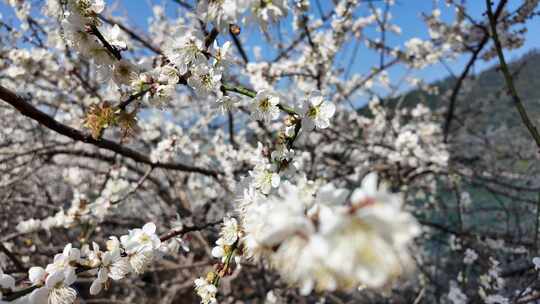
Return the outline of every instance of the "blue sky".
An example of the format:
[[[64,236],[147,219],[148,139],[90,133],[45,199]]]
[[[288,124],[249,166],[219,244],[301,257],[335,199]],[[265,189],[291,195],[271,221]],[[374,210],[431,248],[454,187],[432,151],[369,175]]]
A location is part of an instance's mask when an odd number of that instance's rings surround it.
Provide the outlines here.
[[[443,19],[451,17],[453,12],[444,5],[444,1],[430,0],[396,0],[396,4],[391,11],[393,16],[393,22],[402,28],[402,35],[391,34],[387,40],[392,44],[402,44],[412,37],[427,38],[427,30],[422,21],[421,12],[429,12],[435,7],[440,7]],[[167,14],[172,16],[182,12],[179,5],[170,0],[119,0],[115,1],[107,0],[109,6],[117,3],[116,15],[128,15],[131,23],[143,29],[148,25],[148,19],[152,14],[151,6],[162,2],[167,6]],[[513,59],[517,58],[524,53],[540,45],[540,22],[538,18],[529,22],[526,43],[521,49],[507,52],[508,59]],[[366,72],[373,66],[373,62],[378,62],[378,54],[361,47],[351,68],[353,72]],[[443,65],[438,64],[413,73],[428,82],[446,77],[450,74]],[[249,55],[253,59],[252,47],[265,45],[260,36],[259,30],[255,28],[244,28],[242,34]],[[468,12],[474,17],[480,17],[485,10],[485,2],[480,0],[467,1]],[[469,56],[462,56],[456,60],[446,62],[455,73],[460,73]],[[11,8],[0,2],[0,12],[5,20],[15,22]],[[393,81],[397,81],[405,72],[404,68],[399,67],[390,70],[390,76]],[[494,64],[494,61],[487,62],[479,61],[475,67],[476,73]],[[352,44],[344,53],[343,65],[348,62],[352,51]],[[273,57],[274,52],[268,48],[263,48],[263,55],[269,58]],[[328,11],[329,1],[321,0],[323,11]],[[365,3],[363,9],[359,9],[359,16],[369,13]],[[510,8],[515,7],[523,1],[510,0]],[[312,13],[318,15],[314,1],[312,1]],[[375,32],[371,31],[367,34],[374,37]],[[284,24],[289,23],[285,20]]]

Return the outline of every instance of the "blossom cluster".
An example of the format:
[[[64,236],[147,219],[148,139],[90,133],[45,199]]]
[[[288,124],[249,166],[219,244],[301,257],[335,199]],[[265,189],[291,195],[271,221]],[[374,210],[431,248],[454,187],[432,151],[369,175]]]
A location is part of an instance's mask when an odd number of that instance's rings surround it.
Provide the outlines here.
[[[389,110],[381,106],[379,99],[373,99],[369,106],[374,115],[372,118],[366,117],[359,117],[360,124],[364,126],[363,133],[366,139],[367,145],[367,149],[372,153],[387,160],[384,163],[392,163],[411,168],[419,172],[426,169],[439,171],[447,166],[449,159],[449,154],[447,146],[443,140],[441,125],[434,121],[433,114],[430,109],[420,103],[414,109],[398,109],[395,114],[392,120],[388,120]],[[387,130],[394,130],[390,132]]]
[[[351,193],[346,189],[338,188],[331,184],[322,185],[318,183],[302,179],[296,184],[287,181],[280,188],[277,194],[266,197],[261,193],[246,188],[239,211],[245,236],[243,242],[247,257],[266,259],[281,275],[288,282],[299,286],[305,295],[313,289],[330,291],[337,290],[351,290],[360,286],[379,288],[386,284],[404,271],[403,265],[407,265],[408,254],[407,244],[421,231],[413,216],[402,210],[402,200],[399,195],[388,192],[384,186],[379,187],[376,173],[370,173],[362,180],[362,186]]]
[[[101,250],[99,245],[94,242],[91,247],[87,244],[83,245],[81,249],[75,248],[71,243],[66,245],[61,253],[56,254],[52,263],[48,264],[45,268],[37,266],[31,267],[28,272],[28,278],[32,285],[30,293],[18,299],[16,303],[37,303],[66,304],[75,303],[77,292],[72,286],[77,280],[79,274],[84,272],[95,276],[89,290],[90,294],[95,295],[108,287],[112,281],[120,280],[131,274],[142,274],[156,257],[165,253],[171,253],[170,249],[179,247],[169,246],[170,241],[162,242],[156,232],[156,226],[152,223],[147,223],[141,228],[130,230],[129,233],[120,237],[111,236],[107,242],[105,251]],[[5,274],[0,273],[1,290],[8,289],[16,292],[13,279]]]
[[[228,0],[220,1],[204,0],[198,2],[197,8],[197,12],[205,21],[214,23],[221,31],[228,31],[231,25],[245,24],[251,21],[258,22],[264,29],[268,23],[277,21],[281,18],[287,15],[288,6],[286,0],[263,1],[241,0]]]
[[[98,68],[99,74],[104,81],[106,81],[112,78],[117,85],[127,84],[127,80],[134,71],[132,66],[127,60],[121,60],[120,52],[127,49],[127,44],[118,25],[108,28],[106,33],[101,33],[98,27],[102,24],[98,16],[105,8],[105,2],[102,0],[69,0],[64,5],[65,9],[61,20],[62,26],[66,40],[70,45],[74,49],[83,56],[94,61]],[[60,10],[56,1],[48,1],[49,7],[49,13],[54,14]]]
[[[219,259],[220,261],[215,271],[209,272],[206,277],[202,277],[195,280],[195,289],[200,298],[202,304],[210,304],[217,303],[216,297],[218,290],[219,279],[227,275],[230,271],[233,256],[237,266],[240,262],[240,257],[234,253],[240,248],[239,243],[241,236],[240,226],[235,218],[225,218],[222,228],[220,232],[220,236],[216,242],[216,246],[212,250],[212,256]]]

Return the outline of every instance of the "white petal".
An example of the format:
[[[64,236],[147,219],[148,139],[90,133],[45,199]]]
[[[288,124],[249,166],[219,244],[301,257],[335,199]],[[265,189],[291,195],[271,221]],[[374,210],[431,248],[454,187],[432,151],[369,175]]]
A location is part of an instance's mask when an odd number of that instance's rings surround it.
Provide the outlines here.
[[[540,257],[536,257],[532,259],[533,265],[534,263],[535,267],[536,270],[540,269]]]
[[[330,125],[329,120],[325,119],[318,119],[317,121],[316,119],[316,124],[317,128],[322,129],[328,128]]]
[[[100,13],[104,10],[105,6],[105,4],[103,0],[95,0],[95,1],[91,6],[92,11],[99,14]]]
[[[4,274],[0,274],[0,287],[2,288],[9,289],[13,289],[15,286],[15,279],[12,277],[8,275]]]
[[[72,248],[69,255],[69,259],[72,261],[76,261],[80,259],[81,253],[80,255],[80,250],[76,248]]]
[[[217,246],[212,249],[212,256],[216,258],[220,258],[224,256],[224,251],[222,247],[218,246]]]
[[[112,38],[115,39],[119,36],[120,32],[120,28],[116,23],[111,29],[109,33]]]
[[[308,98],[309,98],[309,103],[313,106],[319,106],[323,101],[323,97],[320,91],[315,91],[311,92]]]
[[[156,228],[155,224],[150,222],[150,223],[145,224],[142,229],[145,233],[150,234],[154,234],[156,230]]]
[[[276,106],[278,104],[279,104],[280,101],[279,97],[275,96],[273,96],[269,98],[269,100],[270,104]]]
[[[99,294],[102,289],[103,284],[102,283],[99,279],[97,279],[93,281],[90,287],[90,293],[91,295],[95,295]]]
[[[123,279],[130,271],[131,273],[131,267],[127,258],[121,258],[121,259],[114,263],[110,268],[109,277],[114,280],[118,280]]]
[[[49,288],[54,288],[58,283],[63,281],[64,279],[64,274],[62,271],[58,271],[48,275],[46,279],[46,287]]]
[[[37,284],[43,282],[46,274],[45,269],[41,268],[43,267],[39,267],[33,266],[35,267],[31,267],[28,272],[29,274],[29,279],[33,284]]]
[[[326,102],[322,104],[320,109],[322,116],[326,118],[330,118],[334,115],[336,108],[334,104],[330,102]]]
[[[363,190],[367,192],[365,193],[370,196],[376,194],[377,190],[378,179],[377,174],[376,172],[372,172],[367,175],[366,175],[362,181],[361,185]]]
[[[280,175],[276,173],[273,173],[272,176],[271,181],[272,187],[276,188],[277,187],[279,186],[280,182]]]
[[[47,304],[48,300],[48,288],[42,287],[44,288],[39,288],[34,290],[30,295],[29,299],[30,301],[29,302],[33,304]]]
[[[314,283],[312,279],[307,279],[302,283],[301,287],[300,292],[302,295],[308,295],[312,290],[314,286]]]
[[[356,188],[351,195],[350,201],[353,203],[357,203],[365,200],[368,196],[366,192],[361,188]]]
[[[64,280],[64,284],[69,286],[70,285],[74,283],[77,279],[77,275],[76,274],[75,269],[70,267],[70,268],[65,271],[64,274],[65,278]]]
[[[67,257],[68,255],[69,257],[72,247],[72,245],[73,244],[69,243],[64,247],[62,255]]]
[[[101,282],[105,282],[108,278],[108,270],[105,268],[100,268],[97,275],[97,280],[99,280]]]

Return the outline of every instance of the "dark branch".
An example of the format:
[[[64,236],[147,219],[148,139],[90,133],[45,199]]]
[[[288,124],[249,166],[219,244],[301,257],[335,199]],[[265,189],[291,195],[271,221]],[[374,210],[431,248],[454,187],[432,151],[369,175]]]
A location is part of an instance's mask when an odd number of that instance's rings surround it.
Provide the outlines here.
[[[458,79],[454,87],[450,98],[450,102],[448,110],[446,116],[444,126],[443,125],[444,142],[447,142],[448,137],[450,130],[451,124],[454,116],[455,110],[458,94],[460,92],[463,82],[469,73],[470,70],[476,61],[478,56],[485,46],[489,40],[489,34],[485,28],[484,31],[485,33],[477,48],[473,51],[473,55],[471,57],[464,70]],[[506,0],[504,0],[499,3],[495,13],[496,19],[501,14],[506,3]]]
[[[101,33],[97,28],[95,25],[91,25],[90,28],[91,33],[97,37],[104,46],[110,53],[112,55],[118,60],[121,60],[122,58],[120,51],[110,44]]]
[[[14,107],[22,114],[36,121],[40,124],[58,133],[68,137],[74,140],[91,144],[100,148],[112,151],[129,158],[137,162],[151,165],[157,168],[162,168],[181,171],[199,173],[205,175],[216,177],[221,174],[220,172],[199,167],[187,165],[180,163],[154,163],[149,157],[129,148],[123,146],[113,141],[105,139],[94,139],[91,135],[65,125],[57,121],[53,118],[35,107],[11,91],[1,86],[0,87],[0,98]]]
[[[534,124],[532,123],[520,98],[515,87],[512,76],[510,72],[504,56],[501,43],[497,31],[497,20],[498,16],[493,14],[490,0],[486,0],[487,12],[492,32],[492,37],[500,63],[500,67],[505,79],[509,94],[513,100],[514,104],[520,115],[522,121],[535,141],[537,146],[540,148],[540,135]],[[507,0],[502,0],[499,6],[503,5]]]

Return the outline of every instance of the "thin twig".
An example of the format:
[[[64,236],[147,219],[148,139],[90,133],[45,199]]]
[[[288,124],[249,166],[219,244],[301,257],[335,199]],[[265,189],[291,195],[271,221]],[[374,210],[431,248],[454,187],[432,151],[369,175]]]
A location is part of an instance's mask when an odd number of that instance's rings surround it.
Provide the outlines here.
[[[138,190],[150,175],[154,168],[152,165],[139,180],[135,186],[123,196],[117,200],[112,202],[111,201],[111,205],[115,205],[125,200],[126,199]]]
[[[131,103],[137,99],[141,97],[149,91],[149,89],[145,89],[147,90],[143,90],[136,94],[132,95],[127,99],[119,104],[117,107],[120,110],[125,110],[126,107]]]
[[[120,51],[110,44],[101,33],[95,25],[91,25],[90,28],[91,33],[97,37],[104,46],[117,60],[121,60],[122,58]]]
[[[238,35],[234,34],[232,30],[230,29],[229,28],[230,35],[232,38],[237,50],[242,58],[245,64],[246,64],[250,61],[249,60],[248,56],[244,49],[240,40],[238,37]]]

